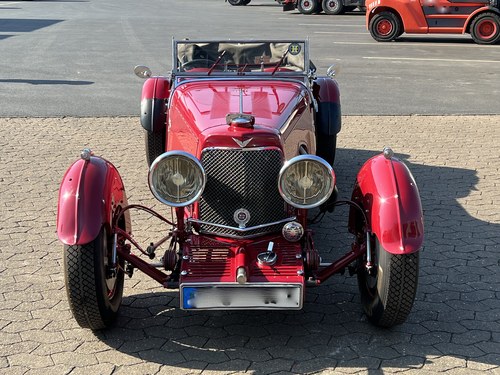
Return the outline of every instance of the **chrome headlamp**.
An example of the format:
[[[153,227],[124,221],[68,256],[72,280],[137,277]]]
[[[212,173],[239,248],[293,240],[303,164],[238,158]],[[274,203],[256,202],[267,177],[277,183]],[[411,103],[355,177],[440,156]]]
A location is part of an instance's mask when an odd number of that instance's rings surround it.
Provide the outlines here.
[[[175,207],[181,207],[189,205],[198,200],[204,190],[206,179],[204,170],[200,162],[191,154],[181,151],[170,151],[158,156],[153,162],[150,168],[148,179],[150,188],[154,196],[162,203]]]
[[[335,185],[335,175],[331,165],[321,158],[313,155],[301,155],[293,158],[284,164],[280,172],[279,179],[279,191],[284,200],[294,207],[307,209],[316,207],[322,204],[330,197]]]

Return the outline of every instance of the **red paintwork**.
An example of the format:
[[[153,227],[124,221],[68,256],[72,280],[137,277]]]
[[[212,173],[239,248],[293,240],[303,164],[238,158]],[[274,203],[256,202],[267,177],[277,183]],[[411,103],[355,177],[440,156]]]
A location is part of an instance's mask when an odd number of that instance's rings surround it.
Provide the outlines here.
[[[340,103],[340,91],[337,82],[329,78],[323,77],[319,77],[321,78],[316,79],[313,88],[315,98],[319,101],[324,102]]]
[[[491,7],[483,1],[455,2],[447,0],[376,0],[365,3],[367,7],[366,18],[366,24],[367,30],[373,16],[383,11],[391,11],[399,16],[403,24],[404,32],[409,33],[423,34],[430,33],[436,33],[440,34],[444,33],[459,34],[467,33],[472,19],[479,13],[486,11],[492,11],[498,14],[499,10]],[[448,26],[443,27],[436,23],[436,20],[457,20],[460,25],[452,27]],[[436,14],[424,14],[423,7],[434,9]]]
[[[116,168],[110,162],[98,157],[91,157],[90,161],[78,160],[68,169],[63,178],[59,192],[57,223],[57,233],[60,240],[67,245],[80,245],[90,243],[98,234],[104,224],[111,234],[113,215],[117,208],[127,206],[127,201],[122,180]],[[129,214],[125,213],[125,230],[130,233],[131,229]]]
[[[404,254],[418,251],[422,247],[424,231],[423,216],[420,198],[416,183],[407,166],[396,158],[388,159],[381,154],[368,160],[362,167],[357,176],[356,185],[353,194],[353,201],[361,204],[367,214],[372,233],[376,235],[385,251],[395,254]],[[350,230],[354,232],[360,230],[354,227],[353,215],[357,215],[357,211],[351,211]]]
[[[221,147],[235,147],[235,143],[231,138],[244,139],[253,138],[247,147],[279,147],[284,149],[285,159],[298,155],[298,144],[305,143],[309,148],[311,153],[315,153],[314,128],[310,93],[305,86],[298,82],[268,81],[236,81],[213,80],[208,82],[204,81],[188,81],[176,88],[169,104],[168,119],[169,117],[167,150],[184,150],[199,157],[203,148],[214,146]],[[239,113],[239,91],[243,89],[243,113],[252,114],[255,118],[255,126],[251,128],[228,127],[225,116],[230,113]]]
[[[336,273],[341,272],[350,264],[356,260],[364,255],[366,251],[366,246],[363,244],[361,247],[358,243],[354,243],[350,252],[344,255],[339,259],[314,274],[315,279],[318,286]]]
[[[155,280],[161,284],[165,287],[168,287],[168,283],[170,280],[170,276],[166,274],[154,267],[151,267],[150,264],[137,256],[131,253],[125,248],[120,245],[117,249],[118,256],[124,260],[132,264],[147,275]]]
[[[247,270],[247,283],[271,282],[276,283],[304,283],[304,278],[298,274],[304,270],[301,254],[302,250],[300,243],[289,243],[279,235],[262,237],[257,240],[243,241],[220,238],[210,238],[199,236],[190,236],[191,241],[184,246],[183,253],[189,258],[183,262],[181,270],[186,271],[186,275],[181,276],[181,283],[213,282],[222,283],[236,283],[236,270],[243,265]],[[270,241],[274,242],[273,251],[278,254],[277,261],[273,266],[260,265],[257,261],[257,255],[267,250]]]
[[[143,85],[141,96],[141,101],[147,99],[168,99],[170,94],[170,82],[167,78],[163,77],[153,77],[146,80]]]

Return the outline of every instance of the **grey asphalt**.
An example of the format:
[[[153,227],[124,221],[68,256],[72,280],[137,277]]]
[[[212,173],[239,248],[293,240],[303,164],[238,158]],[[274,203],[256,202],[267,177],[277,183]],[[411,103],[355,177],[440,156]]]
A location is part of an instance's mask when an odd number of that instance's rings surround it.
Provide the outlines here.
[[[133,66],[146,63],[156,74],[166,74],[171,67],[171,38],[178,38],[310,38],[312,58],[323,75],[330,64],[335,63],[341,68],[338,78],[341,87],[343,112],[348,115],[361,114],[407,115],[416,114],[500,114],[500,45],[480,46],[473,43],[469,35],[450,35],[428,36],[404,35],[395,43],[376,43],[365,28],[364,16],[359,12],[341,16],[313,15],[307,16],[294,12],[285,12],[272,0],[253,0],[247,7],[233,7],[221,0],[150,0],[143,2],[128,0],[71,0],[7,1],[0,1],[0,116],[101,116],[138,114],[142,81],[132,74]]]
[[[116,327],[97,334],[78,327],[71,315],[66,298],[62,268],[62,244],[57,241],[55,224],[58,186],[65,170],[86,145],[115,164],[123,177],[129,202],[153,206],[165,215],[170,211],[153,198],[147,187],[147,171],[140,127],[137,117],[99,118],[0,118],[0,325],[0,374],[230,374],[234,373],[263,374],[315,373],[328,374],[500,374],[500,216],[497,199],[500,182],[498,145],[500,141],[499,116],[346,116],[340,137],[335,168],[341,198],[349,198],[356,171],[364,161],[390,145],[412,170],[421,193],[425,220],[425,245],[421,253],[420,281],[415,304],[407,322],[390,330],[378,329],[369,324],[363,315],[355,277],[336,275],[321,287],[308,289],[304,310],[291,312],[185,312],[180,310],[177,291],[168,291],[138,271],[126,281],[124,304]],[[346,230],[348,209],[340,208],[314,227],[316,243],[325,262],[330,261],[348,250],[351,239]],[[135,239],[144,245],[159,239],[168,229],[146,215],[132,214]]]

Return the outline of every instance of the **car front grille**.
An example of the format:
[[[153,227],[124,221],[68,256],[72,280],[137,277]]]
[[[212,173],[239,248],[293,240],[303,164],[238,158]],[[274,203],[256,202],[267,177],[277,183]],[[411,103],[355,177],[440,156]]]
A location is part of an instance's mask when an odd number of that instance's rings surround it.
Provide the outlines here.
[[[278,177],[283,161],[282,151],[276,148],[264,149],[226,149],[210,148],[203,150],[201,161],[207,176],[206,186],[199,202],[199,219],[205,222],[238,228],[239,224],[234,220],[235,212],[242,209],[247,210],[250,215],[249,222],[245,224],[245,228],[276,222],[286,218],[285,204],[278,190]],[[249,237],[279,230],[283,224],[241,232],[226,228],[221,228],[213,225],[201,224],[200,232],[236,237]]]

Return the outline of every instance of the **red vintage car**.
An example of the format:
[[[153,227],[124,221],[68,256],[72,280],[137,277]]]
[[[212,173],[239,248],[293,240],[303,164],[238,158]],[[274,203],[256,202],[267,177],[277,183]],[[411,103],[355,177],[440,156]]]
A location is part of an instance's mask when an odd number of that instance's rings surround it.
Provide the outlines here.
[[[417,288],[419,253],[423,240],[423,217],[418,189],[410,171],[388,148],[365,162],[357,176],[350,200],[340,200],[337,194],[334,164],[337,135],[342,127],[339,88],[331,70],[321,78],[309,58],[308,40],[250,41],[173,41],[173,69],[168,76],[153,76],[147,67],[136,67],[136,74],[145,78],[141,102],[141,123],[145,133],[150,190],[159,201],[172,208],[172,219],[143,206],[128,203],[121,176],[112,163],[86,149],[64,175],[60,188],[57,223],[57,233],[64,246],[64,265],[67,294],[72,313],[80,326],[96,330],[112,325],[121,304],[125,275],[131,276],[137,268],[166,288],[179,290],[181,310],[301,309],[308,289],[322,284],[333,275],[347,269],[357,274],[362,303],[369,320],[376,325],[389,327],[404,322],[410,312]],[[348,229],[354,234],[352,246],[336,261],[326,264],[321,261],[321,250],[316,247],[308,219],[308,210],[330,213],[336,205],[350,205]],[[146,246],[137,243],[132,235],[130,213],[135,210],[145,211],[166,223],[164,231],[156,234],[159,240]]]

